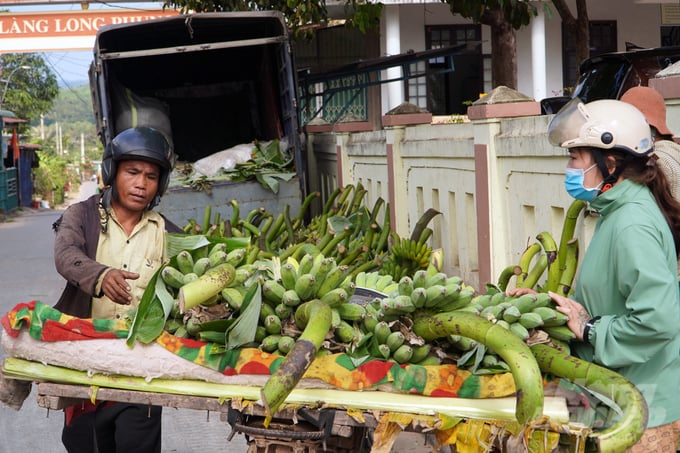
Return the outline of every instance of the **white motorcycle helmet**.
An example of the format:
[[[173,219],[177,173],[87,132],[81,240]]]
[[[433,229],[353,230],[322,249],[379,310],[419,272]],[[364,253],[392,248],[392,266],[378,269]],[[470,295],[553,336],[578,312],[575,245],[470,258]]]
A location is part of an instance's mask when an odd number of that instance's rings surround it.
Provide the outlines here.
[[[561,109],[552,120],[548,128],[548,137],[551,144],[565,148],[583,147],[596,148],[606,150],[621,150],[638,157],[646,156],[653,151],[653,142],[649,126],[643,114],[636,108],[630,104],[616,100],[598,100],[585,104],[578,98],[574,98]]]
[[[589,148],[603,178],[603,191],[614,185],[627,165],[634,159],[648,159],[654,148],[651,130],[643,114],[635,107],[628,103],[616,100],[598,100],[585,104],[578,98],[574,98],[561,109],[552,120],[548,128],[548,138],[551,144],[569,149],[580,147]],[[603,153],[607,151],[623,151],[625,156],[614,171],[610,172]]]

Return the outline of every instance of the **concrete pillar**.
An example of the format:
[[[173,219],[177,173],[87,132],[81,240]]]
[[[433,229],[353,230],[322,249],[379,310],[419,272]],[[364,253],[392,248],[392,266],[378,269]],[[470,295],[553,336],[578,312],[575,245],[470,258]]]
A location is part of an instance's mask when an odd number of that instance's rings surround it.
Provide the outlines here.
[[[545,16],[543,11],[539,7],[538,15],[532,19],[530,26],[531,27],[532,61],[533,95],[534,99],[539,101],[547,97],[547,70],[546,55]]]
[[[397,55],[401,53],[400,30],[400,13],[398,5],[385,5],[385,22],[386,44],[386,52],[387,56]],[[386,90],[383,92],[385,101],[383,103],[383,114],[395,107],[401,104],[404,100],[404,85],[403,81],[399,81],[386,84]],[[386,69],[386,79],[398,78],[402,76],[401,67]]]

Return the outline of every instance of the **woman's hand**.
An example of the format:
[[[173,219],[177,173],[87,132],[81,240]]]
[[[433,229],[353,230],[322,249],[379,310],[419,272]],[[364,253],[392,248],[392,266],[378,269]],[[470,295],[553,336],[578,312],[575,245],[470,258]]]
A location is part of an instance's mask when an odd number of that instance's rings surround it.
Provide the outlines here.
[[[578,302],[553,292],[549,292],[550,297],[555,301],[557,305],[556,309],[567,316],[569,318],[567,325],[575,335],[577,340],[583,341],[583,333],[586,322],[590,320],[591,316],[582,305]]]
[[[128,280],[135,280],[139,278],[139,274],[118,269],[110,269],[105,275],[102,284],[102,290],[109,299],[115,303],[123,305],[128,305],[132,302],[131,288],[127,281]]]
[[[506,291],[506,295],[508,296],[512,296],[517,297],[527,294],[536,294],[538,293],[534,290],[530,288],[513,288],[511,289]]]

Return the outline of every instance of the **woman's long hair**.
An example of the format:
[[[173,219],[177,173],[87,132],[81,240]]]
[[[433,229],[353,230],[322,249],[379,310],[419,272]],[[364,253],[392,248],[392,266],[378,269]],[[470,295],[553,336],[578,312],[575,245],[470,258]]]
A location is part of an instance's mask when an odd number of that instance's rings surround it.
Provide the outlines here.
[[[647,186],[650,190],[655,198],[657,203],[669,226],[673,235],[677,257],[680,251],[680,200],[676,200],[672,195],[669,183],[664,173],[658,165],[656,156],[653,154],[646,158],[636,158],[628,161],[622,173],[623,177],[630,180]],[[624,158],[624,154],[617,152],[613,152],[612,155],[616,160],[617,166],[623,162]]]

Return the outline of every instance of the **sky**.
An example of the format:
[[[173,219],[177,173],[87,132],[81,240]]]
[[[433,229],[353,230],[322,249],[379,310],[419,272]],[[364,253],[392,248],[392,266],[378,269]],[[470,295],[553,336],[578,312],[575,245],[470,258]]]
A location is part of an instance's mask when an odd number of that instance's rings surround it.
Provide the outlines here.
[[[92,60],[93,54],[91,50],[84,50],[82,51],[53,51],[41,53],[46,63],[56,75],[58,83],[60,87],[74,87],[88,83],[88,69]],[[10,12],[60,11],[67,10],[81,10],[80,3],[74,4],[59,4],[43,5],[21,6],[12,6],[5,8]],[[112,8],[121,9],[146,9],[161,8],[162,3],[142,3],[138,2],[130,3],[108,3],[102,2],[98,3],[92,2],[89,8],[91,10]]]

